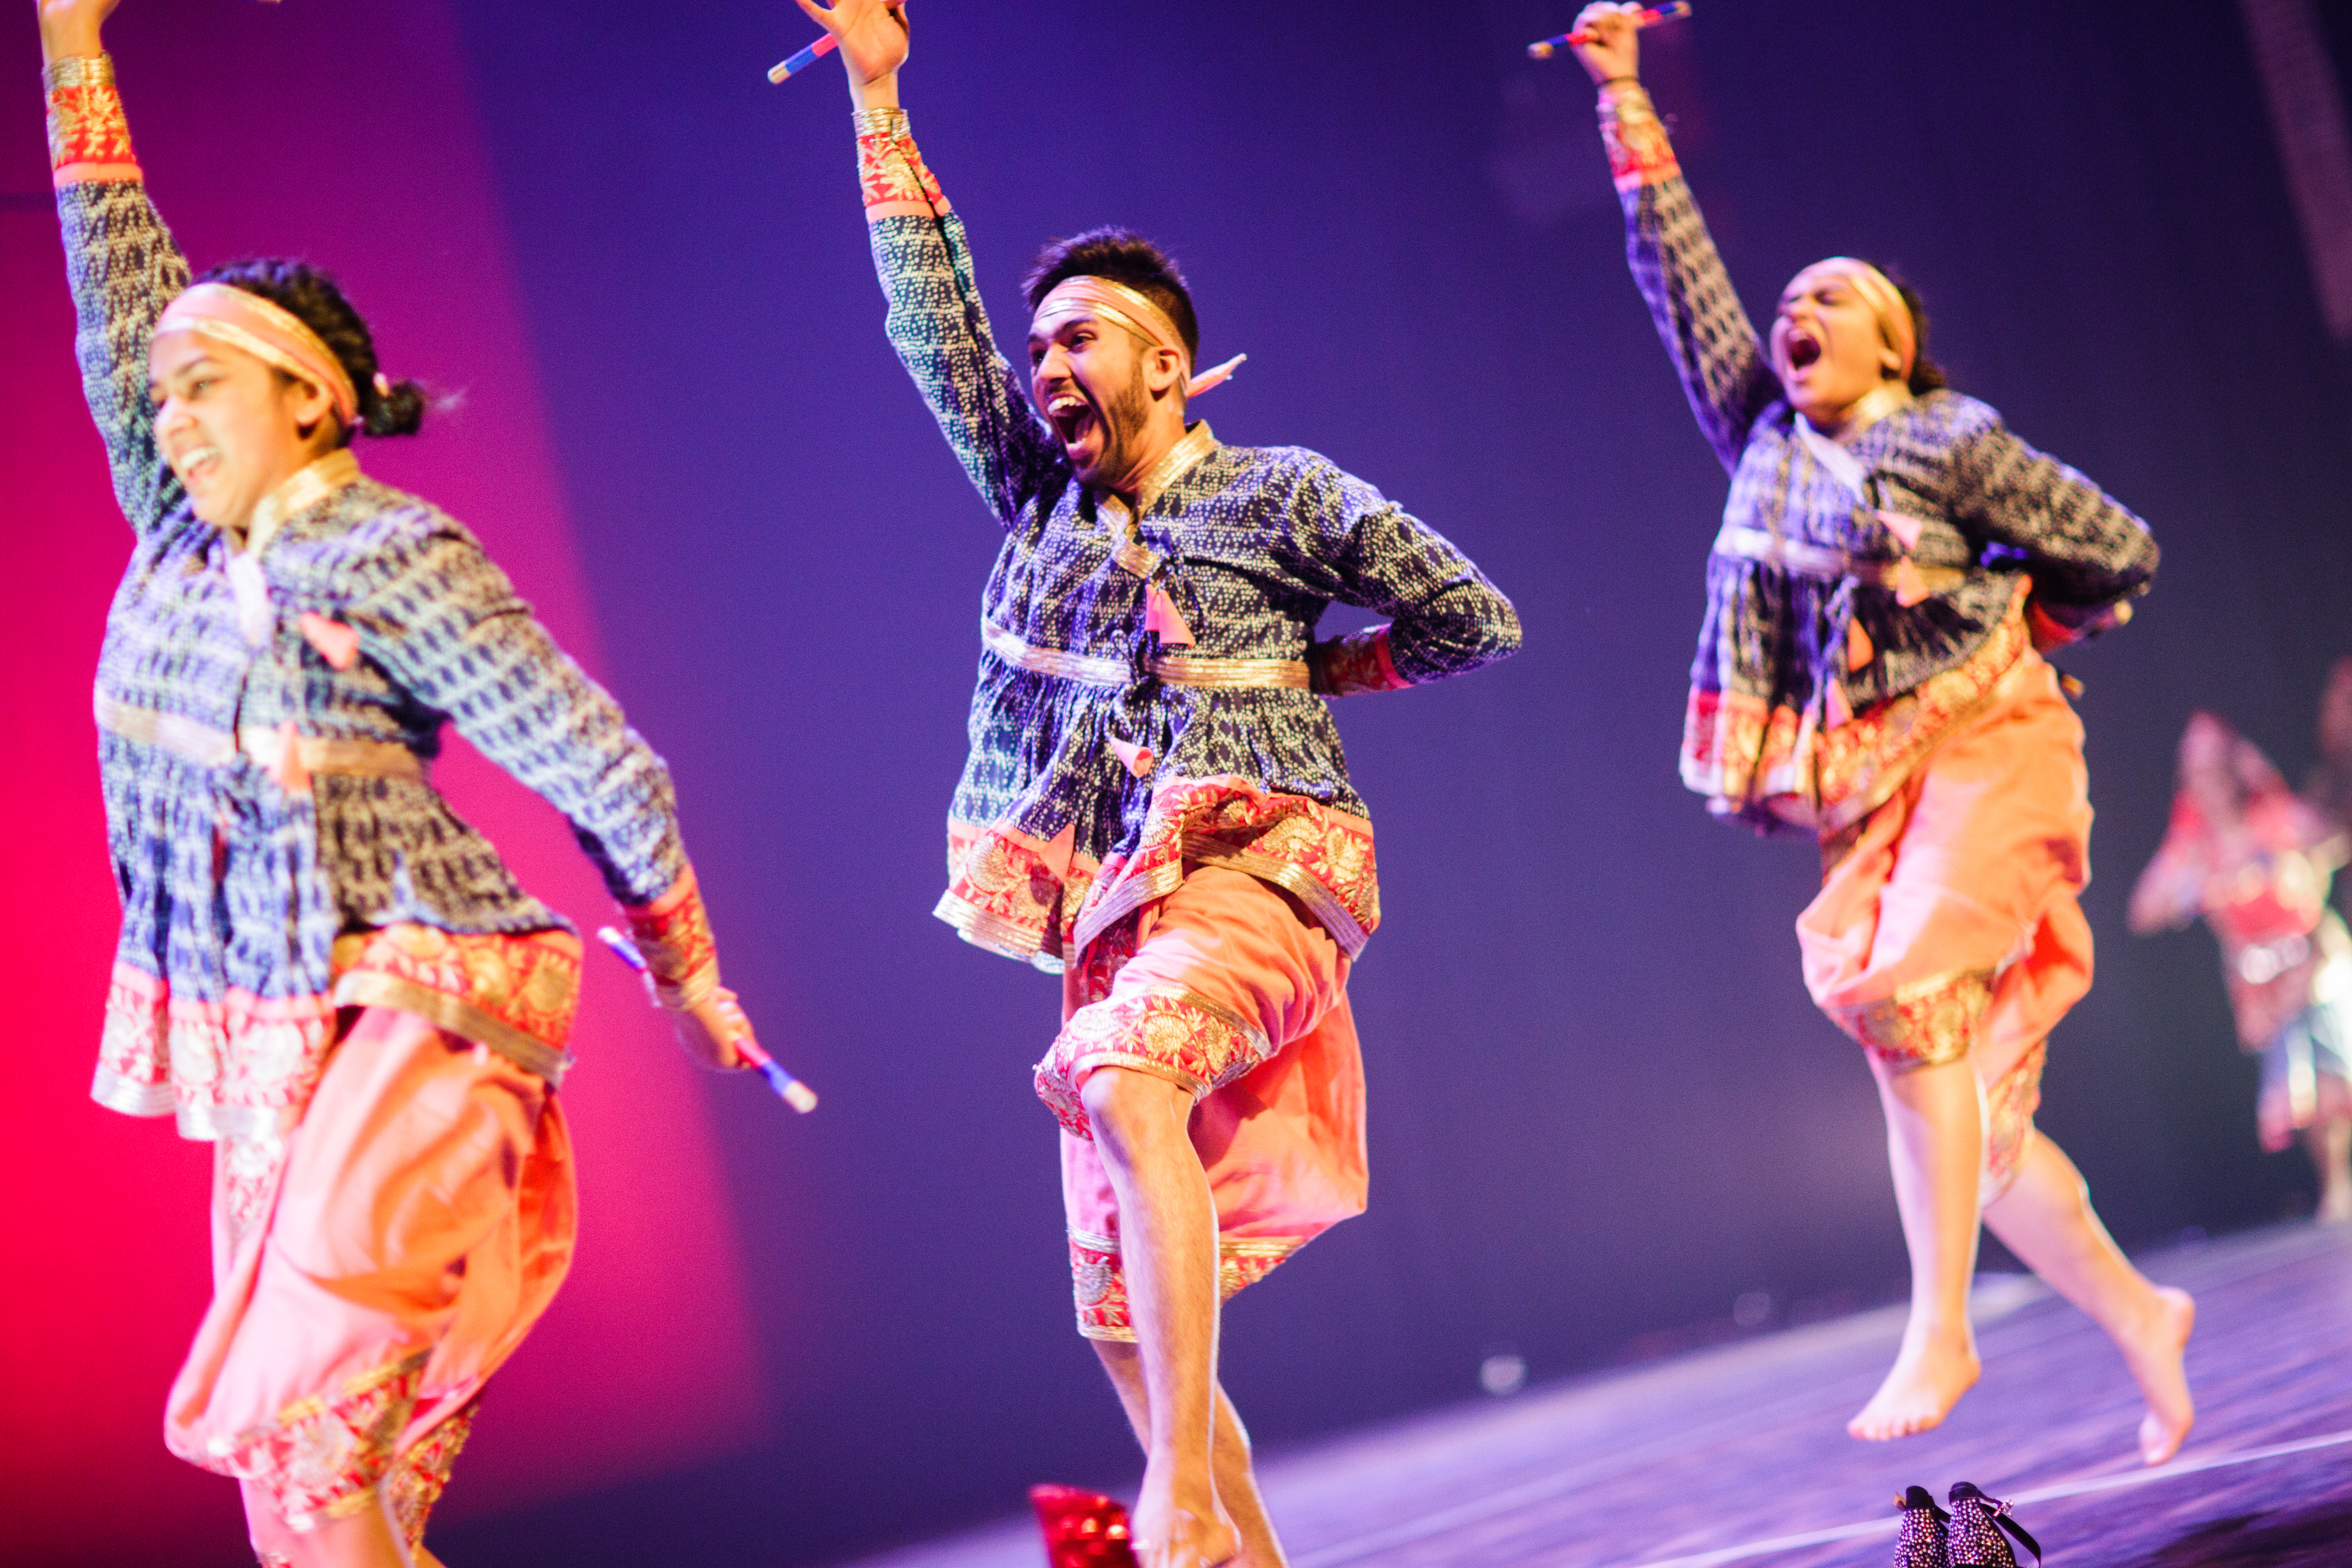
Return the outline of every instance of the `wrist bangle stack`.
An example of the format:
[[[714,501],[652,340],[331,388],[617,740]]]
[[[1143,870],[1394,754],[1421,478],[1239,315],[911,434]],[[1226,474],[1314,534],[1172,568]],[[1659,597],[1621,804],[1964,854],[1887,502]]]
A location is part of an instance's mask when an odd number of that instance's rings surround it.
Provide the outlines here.
[[[100,54],[89,56],[68,56],[46,63],[42,73],[45,91],[53,92],[60,89],[76,88],[113,87],[117,82],[111,56]]]

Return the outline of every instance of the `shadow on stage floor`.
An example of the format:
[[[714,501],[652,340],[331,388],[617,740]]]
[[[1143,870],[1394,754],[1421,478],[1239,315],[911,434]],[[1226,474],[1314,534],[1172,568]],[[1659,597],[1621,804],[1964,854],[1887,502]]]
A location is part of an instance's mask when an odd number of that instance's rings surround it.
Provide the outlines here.
[[[2141,1404],[2111,1345],[2083,1316],[2026,1278],[1988,1277],[1976,1292],[1985,1378],[1940,1430],[1889,1446],[1857,1444],[1842,1428],[1888,1365],[1901,1325],[1899,1308],[1873,1311],[1416,1419],[1269,1458],[1261,1470],[1295,1568],[1506,1568],[1517,1564],[1591,1568],[1864,1568],[1891,1562],[1895,1493],[1914,1481],[1943,1492],[1963,1479],[2011,1500],[2059,1568],[2337,1568],[2352,1562],[2352,1229],[2296,1226],[2142,1258],[2150,1275],[2196,1293],[2200,1315],[2188,1360],[2200,1419],[2181,1456],[2158,1470],[2139,1466],[2133,1447]],[[865,1562],[859,1568],[1035,1568],[1044,1559],[1033,1526],[1013,1522]]]

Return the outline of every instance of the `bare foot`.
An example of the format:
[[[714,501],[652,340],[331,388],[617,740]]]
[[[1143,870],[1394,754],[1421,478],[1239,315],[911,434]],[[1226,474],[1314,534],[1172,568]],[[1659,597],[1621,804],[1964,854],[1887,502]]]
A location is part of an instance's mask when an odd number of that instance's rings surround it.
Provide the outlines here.
[[[1875,1394],[1848,1426],[1849,1435],[1864,1440],[1885,1441],[1926,1431],[1940,1425],[1958,1400],[1979,1377],[1980,1363],[1972,1345],[1965,1338],[1956,1342],[1906,1334],[1896,1362]]]
[[[1143,1568],[1216,1568],[1235,1559],[1240,1550],[1239,1537],[1215,1497],[1213,1485],[1205,1476],[1198,1485],[1180,1485],[1161,1478],[1157,1467],[1150,1464],[1131,1519],[1136,1554]]]
[[[2149,1407],[2137,1433],[2144,1463],[2151,1466],[2164,1464],[2179,1451],[2194,1420],[2194,1407],[2185,1376],[2183,1356],[2195,1318],[2195,1301],[2186,1291],[2168,1287],[2156,1289],[2157,1306],[2135,1329],[2116,1335],[2117,1344]]]
[[[2324,1226],[2343,1225],[2352,1221],[2352,1184],[2339,1184],[2331,1182],[2324,1190],[2315,1217],[2317,1224]]]

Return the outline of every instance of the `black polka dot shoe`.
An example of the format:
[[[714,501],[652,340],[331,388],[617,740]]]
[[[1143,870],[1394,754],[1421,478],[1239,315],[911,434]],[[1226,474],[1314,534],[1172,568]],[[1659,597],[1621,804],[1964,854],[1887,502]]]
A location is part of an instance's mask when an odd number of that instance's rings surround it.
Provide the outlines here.
[[[2039,1565],[2042,1553],[2033,1536],[2010,1517],[2011,1503],[1990,1498],[1971,1483],[1960,1482],[1950,1489],[1949,1559],[1952,1568],[2017,1568],[2017,1560],[2003,1532],[2031,1552]]]
[[[1902,1515],[1894,1561],[1895,1568],[1950,1568],[1947,1528],[1948,1515],[1926,1488],[1914,1485],[1895,1501]]]

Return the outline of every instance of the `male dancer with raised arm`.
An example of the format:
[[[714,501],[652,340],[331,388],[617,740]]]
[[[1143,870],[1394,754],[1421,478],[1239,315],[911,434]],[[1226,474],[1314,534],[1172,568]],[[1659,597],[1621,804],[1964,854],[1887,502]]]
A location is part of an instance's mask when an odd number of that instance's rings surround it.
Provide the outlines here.
[[[1139,236],[1110,228],[1047,246],[1028,278],[1030,392],[993,343],[960,221],[912,142],[898,93],[908,38],[903,8],[877,0],[802,5],[838,40],[856,105],[859,172],[892,341],[1007,537],[987,587],[971,753],[950,813],[950,885],[937,911],[971,941],[1063,973],[1065,1026],[1036,1070],[1037,1089],[1061,1121],[1063,1177],[1080,1331],[1094,1342],[1149,1456],[1133,1531],[1149,1568],[1284,1561],[1252,1479],[1246,1437],[1214,1374],[1220,1302],[1365,1202],[1361,1066],[1344,992],[1349,967],[1379,920],[1371,832],[1322,697],[1395,689],[1479,668],[1517,649],[1520,630],[1510,605],[1458,550],[1363,483],[1305,449],[1223,447],[1186,406],[1231,368],[1196,374],[1193,307],[1174,264]],[[1317,643],[1316,622],[1335,600],[1391,616],[1389,626]]]

